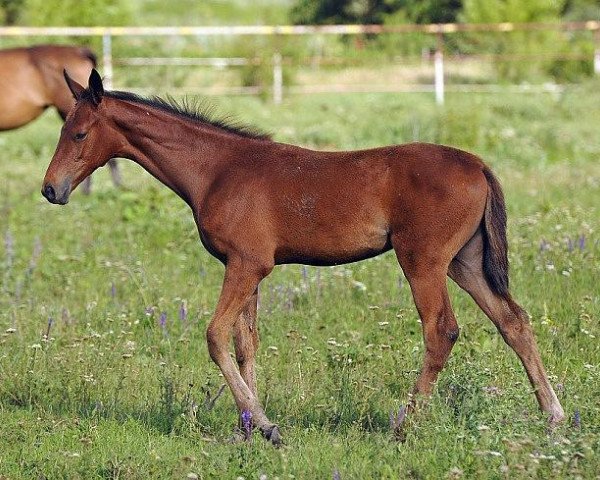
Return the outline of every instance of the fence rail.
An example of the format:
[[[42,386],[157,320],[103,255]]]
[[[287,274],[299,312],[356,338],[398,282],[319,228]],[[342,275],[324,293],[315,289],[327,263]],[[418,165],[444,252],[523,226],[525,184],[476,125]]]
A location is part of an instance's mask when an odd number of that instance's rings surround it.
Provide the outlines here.
[[[0,27],[0,36],[99,36],[103,35],[120,36],[149,36],[190,35],[209,36],[222,35],[226,36],[237,35],[300,35],[323,34],[345,35],[395,33],[416,33],[443,34],[461,32],[494,32],[562,30],[566,31],[583,30],[596,31],[600,30],[600,21],[584,21],[586,22],[534,23],[513,23],[509,22],[490,24],[462,24],[458,23],[385,25],[335,25],[309,26],[303,25],[257,26],[207,26],[153,27],[28,27],[9,26]]]
[[[242,36],[246,35],[265,36],[334,35],[393,34],[419,33],[437,35],[437,46],[433,55],[434,79],[432,86],[407,86],[389,90],[398,91],[433,91],[438,104],[444,104],[444,94],[448,87],[445,82],[444,49],[444,35],[462,32],[497,32],[501,33],[521,31],[593,31],[596,45],[592,62],[595,74],[600,74],[600,21],[586,21],[584,22],[535,23],[459,24],[397,25],[331,25],[315,26],[293,25],[257,26],[192,26],[170,27],[22,27],[15,26],[0,27],[0,37],[37,37],[58,36],[102,37],[102,63],[107,87],[112,89],[113,79],[113,64],[134,66],[151,65],[207,66],[221,68],[256,64],[257,59],[245,58],[139,58],[113,59],[112,37],[164,36]],[[272,95],[275,103],[281,103],[283,96],[283,67],[285,60],[277,51],[272,58]],[[290,92],[314,92],[327,90],[322,86],[289,87]],[[235,91],[255,93],[257,89],[240,87]],[[563,58],[581,58],[581,54],[563,54]],[[496,86],[477,86],[477,90],[493,90]],[[368,91],[368,85],[362,85],[357,91]],[[523,59],[534,58],[534,55],[521,54]],[[514,86],[516,91],[523,91],[522,87]],[[453,91],[462,87],[454,84]],[[339,85],[335,91],[344,91]],[[494,55],[486,55],[490,59]]]

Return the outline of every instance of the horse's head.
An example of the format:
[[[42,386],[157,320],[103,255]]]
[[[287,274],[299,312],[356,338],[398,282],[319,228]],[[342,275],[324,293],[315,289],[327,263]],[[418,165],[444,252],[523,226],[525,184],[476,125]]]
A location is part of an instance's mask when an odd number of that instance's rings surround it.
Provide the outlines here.
[[[101,77],[96,70],[92,70],[88,82],[88,89],[74,81],[64,70],[65,80],[76,101],[75,105],[69,113],[63,126],[58,144],[45,176],[42,189],[42,194],[50,203],[66,204],[72,190],[96,169],[104,165],[115,154],[117,138],[111,133],[107,118],[103,113],[104,105],[102,101],[104,94],[104,90]]]

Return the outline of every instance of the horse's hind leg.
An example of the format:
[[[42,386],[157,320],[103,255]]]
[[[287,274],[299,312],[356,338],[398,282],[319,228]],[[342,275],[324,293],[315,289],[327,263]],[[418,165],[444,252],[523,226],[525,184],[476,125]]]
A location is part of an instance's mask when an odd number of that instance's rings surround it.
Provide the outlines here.
[[[470,241],[464,246],[451,263],[448,274],[459,286],[469,293],[478,305],[496,326],[505,341],[515,352],[520,359],[525,369],[536,394],[541,410],[550,414],[550,422],[557,423],[564,419],[564,412],[547,377],[526,312],[509,296],[505,298],[492,291],[484,275],[483,268],[483,243],[481,234],[479,230]]]
[[[397,257],[410,285],[412,293],[422,324],[425,350],[423,364],[421,371],[414,388],[414,395],[430,395],[439,373],[443,369],[450,354],[451,350],[459,335],[459,328],[451,307],[446,282],[447,264],[441,259],[430,256],[422,256],[415,260],[415,257],[396,249]],[[408,409],[413,409],[416,398],[413,397]]]

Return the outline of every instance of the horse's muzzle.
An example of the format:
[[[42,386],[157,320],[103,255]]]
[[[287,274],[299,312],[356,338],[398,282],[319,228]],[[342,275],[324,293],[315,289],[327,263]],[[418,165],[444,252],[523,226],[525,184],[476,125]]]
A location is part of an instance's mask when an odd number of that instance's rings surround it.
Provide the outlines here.
[[[61,189],[63,191],[57,192],[54,186],[50,183],[46,183],[43,187],[41,193],[50,203],[64,205],[68,203],[70,190],[69,185],[67,185]]]

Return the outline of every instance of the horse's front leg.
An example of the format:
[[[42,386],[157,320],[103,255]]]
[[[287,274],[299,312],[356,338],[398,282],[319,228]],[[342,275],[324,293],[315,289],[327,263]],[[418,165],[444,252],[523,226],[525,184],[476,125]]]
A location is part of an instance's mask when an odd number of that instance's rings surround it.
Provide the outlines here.
[[[110,171],[113,183],[115,187],[120,188],[122,185],[121,175],[118,167],[117,160],[113,158],[108,161],[108,164]]]
[[[255,358],[259,345],[259,338],[257,326],[257,308],[258,290],[255,291],[237,320],[234,326],[234,343],[236,358],[240,373],[245,382],[257,399],[257,384],[255,368]]]
[[[229,258],[226,267],[224,282],[218,304],[214,315],[207,329],[207,337],[208,349],[211,357],[221,370],[231,390],[238,408],[240,412],[249,411],[252,415],[252,423],[260,429],[264,436],[274,444],[278,446],[281,442],[278,427],[267,418],[255,392],[255,386],[249,386],[238,370],[229,353],[229,346],[236,324],[243,312],[247,311],[249,302],[255,301],[255,293],[260,282],[272,270],[272,265],[261,265],[254,261],[248,261],[241,258]],[[249,370],[244,368],[245,373],[253,372],[253,367]]]
[[[110,159],[108,162],[108,166],[109,166],[112,179],[114,186],[119,188],[122,186],[122,182],[116,159]],[[82,186],[82,190],[85,195],[89,195],[91,192],[91,188],[92,176],[90,175],[83,181]]]

